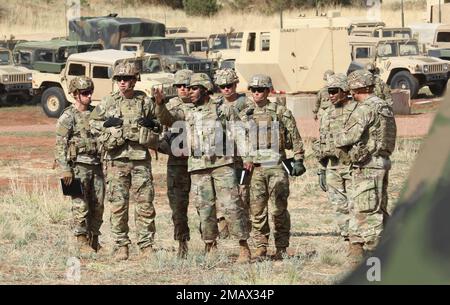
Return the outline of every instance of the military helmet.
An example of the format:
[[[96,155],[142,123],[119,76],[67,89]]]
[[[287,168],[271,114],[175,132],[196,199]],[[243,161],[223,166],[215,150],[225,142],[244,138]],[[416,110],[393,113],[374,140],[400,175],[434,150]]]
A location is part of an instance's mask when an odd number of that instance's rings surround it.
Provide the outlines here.
[[[139,70],[135,63],[129,62],[120,62],[114,69],[113,79],[117,79],[117,77],[122,76],[133,76],[137,78],[138,78],[139,74]]]
[[[94,84],[91,78],[90,78],[86,76],[77,76],[70,81],[69,88],[69,94],[72,94],[78,90],[85,90],[89,89],[93,90],[94,88]]]
[[[329,69],[325,71],[323,76],[323,80],[326,81],[327,81],[328,77],[335,74],[335,72],[333,70]]]
[[[190,78],[190,81],[188,87],[197,86],[201,86],[205,88],[209,91],[212,92],[213,90],[213,85],[210,78],[207,74],[203,73],[193,73]]]
[[[193,73],[193,71],[187,69],[183,69],[177,71],[174,76],[174,81],[175,81],[173,85],[189,85],[190,79]]]
[[[269,75],[257,74],[252,76],[251,80],[248,85],[248,89],[252,88],[253,87],[266,88],[271,89],[273,88],[272,81]]]
[[[236,73],[233,69],[219,69],[221,70],[217,70],[214,77],[214,81],[215,85],[219,86],[221,85],[225,85],[237,83],[239,82],[239,79]]]
[[[327,87],[330,88],[340,88],[344,91],[349,91],[349,89],[347,77],[346,75],[342,73],[337,73],[339,74],[335,74],[328,77],[327,83]]]
[[[348,83],[349,89],[355,89],[367,87],[375,85],[374,84],[374,78],[372,73],[366,70],[358,70],[354,71],[348,75]]]

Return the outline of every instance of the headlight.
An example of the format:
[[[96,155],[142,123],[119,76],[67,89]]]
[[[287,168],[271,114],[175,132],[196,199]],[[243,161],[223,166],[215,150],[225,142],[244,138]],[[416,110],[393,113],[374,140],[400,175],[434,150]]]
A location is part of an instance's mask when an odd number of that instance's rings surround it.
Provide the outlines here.
[[[28,75],[27,79],[28,81],[32,81],[33,79],[31,74],[29,75]]]
[[[8,76],[4,76],[3,78],[3,82],[8,82],[9,81],[9,77]]]
[[[423,68],[423,72],[426,73],[429,71],[429,66],[428,65],[424,65]]]

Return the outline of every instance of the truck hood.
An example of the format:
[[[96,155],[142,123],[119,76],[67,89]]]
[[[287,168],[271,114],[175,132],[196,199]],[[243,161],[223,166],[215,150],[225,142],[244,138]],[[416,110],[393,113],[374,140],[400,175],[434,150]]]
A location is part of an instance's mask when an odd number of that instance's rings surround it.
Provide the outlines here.
[[[9,65],[5,65],[7,66],[0,66],[0,74],[19,74],[28,73],[32,73],[32,71],[24,67]]]

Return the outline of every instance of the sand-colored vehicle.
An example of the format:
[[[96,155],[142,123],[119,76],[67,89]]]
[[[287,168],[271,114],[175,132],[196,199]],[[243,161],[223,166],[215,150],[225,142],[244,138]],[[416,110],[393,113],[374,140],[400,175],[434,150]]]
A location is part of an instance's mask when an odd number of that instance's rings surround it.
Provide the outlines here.
[[[418,39],[419,42],[423,47],[424,52],[431,56],[440,58],[446,60],[450,60],[450,24],[430,23],[416,23],[409,26],[412,28],[414,37]]]
[[[0,47],[0,100],[3,102],[12,102],[18,98],[21,98],[27,101],[30,97],[30,92],[32,85],[32,71],[26,68],[18,66],[13,63],[11,51],[8,49]]]
[[[120,62],[127,61],[136,63],[140,68],[141,73],[140,78],[136,84],[135,90],[140,91],[151,97],[151,92],[152,88],[162,88],[167,99],[176,96],[176,90],[173,86],[173,74],[163,72],[159,55],[154,54],[114,50],[109,50],[104,50],[73,54],[68,57],[65,68],[58,74],[37,72],[33,73],[33,90],[35,95],[41,96],[41,102],[44,112],[50,117],[58,117],[62,112],[69,102],[75,102],[68,92],[68,85],[73,78],[77,76],[84,75],[92,78],[95,88],[92,98],[93,102],[94,106],[105,96],[117,89],[116,84],[112,79],[113,68]]]
[[[189,55],[202,58],[208,58],[209,49],[208,38],[208,34],[196,33],[192,32],[182,33],[178,32],[178,33],[169,34],[165,37],[181,38],[186,41],[187,51]]]
[[[235,68],[235,62],[240,54],[240,50],[243,39],[243,32],[234,32],[232,31],[228,33],[211,34],[208,39],[209,47],[208,58],[209,58],[216,62],[219,68]]]
[[[380,77],[392,88],[409,89],[411,98],[416,97],[419,89],[427,85],[432,93],[439,96],[445,91],[449,75],[450,62],[433,57],[420,55],[418,43],[416,39],[386,38],[363,37],[349,36],[350,43],[351,47],[352,59],[360,64],[375,63],[375,65],[380,71]]]
[[[351,29],[350,35],[357,36],[374,37],[378,37],[382,38],[386,37],[405,38],[412,38],[412,32],[410,28],[394,27],[386,27],[382,26],[370,27],[362,27],[358,26]]]

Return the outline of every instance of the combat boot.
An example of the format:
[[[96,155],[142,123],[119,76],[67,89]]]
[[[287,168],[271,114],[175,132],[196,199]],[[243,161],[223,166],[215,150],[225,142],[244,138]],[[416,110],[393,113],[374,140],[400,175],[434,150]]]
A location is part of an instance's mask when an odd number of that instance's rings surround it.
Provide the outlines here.
[[[210,258],[214,257],[217,252],[217,245],[216,241],[212,241],[214,242],[205,242],[205,254],[206,258]]]
[[[267,250],[266,246],[262,246],[257,248],[255,256],[259,259],[265,259],[267,255]]]
[[[287,255],[286,247],[276,247],[276,252],[273,258],[275,260],[282,260],[285,258],[283,257]]]
[[[251,253],[248,244],[246,240],[240,240],[239,243],[240,247],[240,251],[238,259],[237,258],[237,263],[241,264],[250,263],[251,259]]]
[[[90,245],[93,250],[97,252],[102,248],[99,242],[99,236],[97,235],[92,235],[91,239],[90,240]]]
[[[144,258],[149,258],[154,252],[154,250],[151,245],[140,249],[140,257],[146,259]]]
[[[127,260],[129,256],[129,251],[128,246],[122,246],[118,248],[115,253],[114,258],[115,261],[120,261]]]
[[[225,219],[226,218],[220,218],[218,222],[218,226],[219,236],[221,239],[227,239],[229,236],[229,231],[228,224]]]
[[[78,235],[77,238],[77,242],[79,250],[80,255],[83,256],[88,256],[96,252],[90,247],[89,242],[86,235]]]
[[[180,259],[185,259],[187,258],[188,250],[188,245],[187,241],[181,241],[180,239],[179,244],[179,245],[177,257]]]

